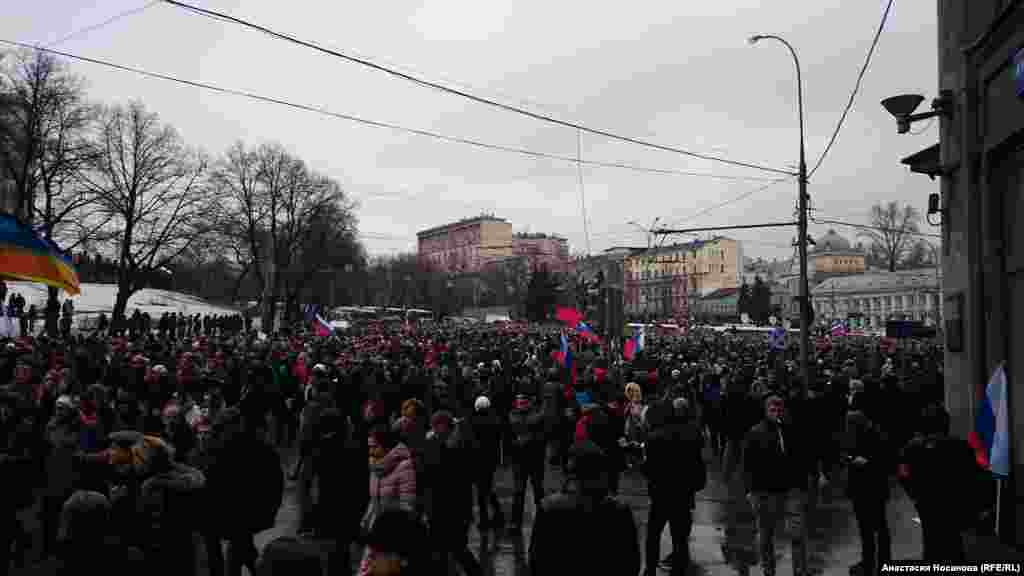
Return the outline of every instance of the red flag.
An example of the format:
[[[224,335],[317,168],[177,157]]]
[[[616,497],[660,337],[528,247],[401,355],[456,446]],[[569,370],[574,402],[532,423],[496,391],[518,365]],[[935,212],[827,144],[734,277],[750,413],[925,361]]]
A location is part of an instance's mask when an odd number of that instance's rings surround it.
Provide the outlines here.
[[[623,346],[623,356],[624,360],[629,361],[633,360],[635,353],[635,340],[632,338],[628,338],[625,342]]]
[[[555,315],[557,319],[571,328],[575,328],[583,319],[583,315],[575,309],[556,306],[556,311]]]

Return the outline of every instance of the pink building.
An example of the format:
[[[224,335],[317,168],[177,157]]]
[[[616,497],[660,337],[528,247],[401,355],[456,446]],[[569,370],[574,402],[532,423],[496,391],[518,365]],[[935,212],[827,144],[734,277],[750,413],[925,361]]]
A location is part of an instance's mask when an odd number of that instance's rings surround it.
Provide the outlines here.
[[[545,266],[552,272],[563,274],[568,273],[570,262],[568,240],[555,235],[520,233],[513,236],[513,252],[515,256],[526,259],[531,267],[540,266]]]
[[[421,261],[447,273],[458,274],[479,272],[482,267],[491,262],[506,260],[513,256],[513,242],[512,225],[506,220],[489,215],[483,215],[417,232],[418,244],[418,255]]]

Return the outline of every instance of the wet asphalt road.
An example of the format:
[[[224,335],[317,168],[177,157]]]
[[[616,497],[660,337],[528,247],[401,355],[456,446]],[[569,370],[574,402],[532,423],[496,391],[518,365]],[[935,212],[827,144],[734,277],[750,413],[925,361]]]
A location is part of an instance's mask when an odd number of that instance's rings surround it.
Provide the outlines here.
[[[697,575],[761,574],[756,562],[754,516],[742,496],[742,487],[736,482],[725,482],[716,462],[709,464],[709,477],[707,487],[698,494],[690,545]],[[809,547],[811,567],[814,573],[845,576],[850,566],[859,561],[859,540],[851,508],[838,484],[827,487],[810,520],[811,532]],[[485,566],[485,574],[496,576],[528,576],[525,559],[532,526],[533,512],[532,498],[527,497],[527,513],[522,532],[507,531],[503,534],[481,536],[474,526],[470,534],[471,548]],[[897,487],[889,507],[894,559],[920,557],[920,527],[913,520],[914,508]],[[630,505],[637,523],[642,554],[649,503],[645,480],[637,473],[628,470],[622,477],[619,497]],[[294,534],[297,520],[294,485],[289,484],[275,529],[260,534],[257,540],[260,546],[278,536]],[[513,505],[513,485],[511,468],[498,471],[496,490],[508,518]],[[788,538],[781,526],[776,548],[778,574],[792,574]],[[556,468],[548,468],[545,478],[546,492],[555,492],[562,484],[562,473]],[[667,528],[661,538],[662,557],[671,551],[671,541]]]

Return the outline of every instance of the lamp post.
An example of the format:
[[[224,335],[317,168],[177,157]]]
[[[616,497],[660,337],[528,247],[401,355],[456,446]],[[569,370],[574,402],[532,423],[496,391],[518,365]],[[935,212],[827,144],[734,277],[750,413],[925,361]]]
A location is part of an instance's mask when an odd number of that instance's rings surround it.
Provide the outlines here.
[[[756,35],[749,38],[751,46],[761,40],[770,39],[782,43],[789,51],[793,59],[796,71],[799,126],[799,153],[798,186],[799,197],[798,206],[798,242],[800,277],[799,283],[800,301],[800,362],[803,397],[807,398],[810,378],[809,345],[809,315],[808,311],[809,297],[807,253],[808,242],[807,233],[808,220],[807,215],[808,196],[807,191],[807,171],[805,155],[804,123],[802,89],[802,78],[800,64],[795,50],[789,42],[777,35]]]

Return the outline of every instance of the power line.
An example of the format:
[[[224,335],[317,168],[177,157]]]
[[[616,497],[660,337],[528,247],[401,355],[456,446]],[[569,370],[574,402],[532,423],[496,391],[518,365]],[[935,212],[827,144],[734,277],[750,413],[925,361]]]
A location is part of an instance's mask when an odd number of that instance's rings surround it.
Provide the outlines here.
[[[1,43],[23,48],[37,50],[76,60],[108,67],[148,77],[169,81],[226,94],[279,105],[371,126],[399,131],[453,143],[458,143],[491,150],[507,152],[532,157],[560,161],[573,164],[580,163],[593,166],[669,175],[704,177],[716,179],[749,181],[763,181],[764,177],[747,177],[640,167],[623,163],[581,160],[575,158],[520,148],[488,143],[472,139],[445,135],[437,133],[330,111],[322,108],[292,102],[245,91],[226,88],[207,83],[189,80],[118,64],[104,60],[92,58],[4,39],[0,39]]]
[[[737,196],[717,204],[701,210],[689,217],[671,222],[666,226],[674,226],[694,220],[710,212],[740,201],[757,193],[765,190],[783,181],[789,180],[789,178],[774,179],[765,184],[744,192]]]
[[[160,0],[152,0],[142,6],[123,11],[103,21],[74,31],[54,42],[46,44],[43,47],[50,48],[62,44],[74,37],[102,28],[126,17],[141,13],[162,1]]]
[[[859,229],[883,232],[899,232],[911,236],[934,238],[942,238],[941,234],[926,233],[896,228],[889,228],[870,225],[857,224],[835,220],[825,219],[819,219],[811,217],[811,222],[817,224],[828,224],[842,226]]]
[[[852,108],[856,97],[860,89],[863,78],[869,65],[878,42],[895,0],[889,0],[881,19],[864,62],[858,74],[854,88],[835,128],[828,143],[808,175],[808,177],[812,176],[821,165],[835,142],[848,114]]]
[[[789,171],[746,162],[737,161],[646,141],[575,123],[500,102],[396,70],[364,58],[357,57],[288,35],[224,13],[202,8],[174,0],[163,0],[164,2],[209,18],[225,21],[256,30],[273,37],[305,47],[361,65],[441,92],[458,96],[486,105],[556,125],[612,139],[663,151],[672,152],[690,157],[768,172],[790,175]]]

